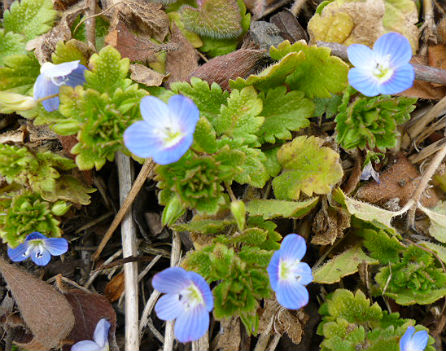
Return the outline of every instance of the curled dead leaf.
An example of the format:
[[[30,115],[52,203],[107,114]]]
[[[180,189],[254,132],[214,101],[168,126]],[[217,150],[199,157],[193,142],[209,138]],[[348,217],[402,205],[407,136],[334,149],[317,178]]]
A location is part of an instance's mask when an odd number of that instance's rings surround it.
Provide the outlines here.
[[[107,284],[104,291],[105,295],[110,302],[114,302],[118,300],[121,296],[124,290],[124,275],[123,271],[112,278]]]

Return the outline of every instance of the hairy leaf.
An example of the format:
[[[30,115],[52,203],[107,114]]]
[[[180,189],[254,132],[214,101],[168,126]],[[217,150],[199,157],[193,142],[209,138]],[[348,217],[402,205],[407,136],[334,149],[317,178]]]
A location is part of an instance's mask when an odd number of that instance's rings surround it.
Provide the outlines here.
[[[326,194],[330,192],[332,187],[341,180],[343,173],[342,168],[339,162],[339,154],[327,147],[321,147],[323,140],[319,138],[311,136],[301,136],[296,138],[291,142],[283,145],[278,152],[278,160],[283,169],[281,174],[273,180],[272,185],[277,199],[298,200],[301,191],[308,196],[315,194]]]
[[[270,219],[278,217],[289,218],[297,219],[305,216],[317,205],[319,198],[318,197],[300,202],[291,201],[279,200],[265,200],[257,199],[247,202],[246,207],[247,211],[250,215],[257,216],[261,216],[266,219]]]
[[[446,201],[440,201],[434,208],[430,209],[426,208],[420,204],[418,206],[429,218],[431,222],[429,229],[429,234],[442,243],[446,243]]]
[[[40,72],[40,64],[32,53],[27,55],[11,55],[3,58],[4,67],[0,67],[0,90],[13,92],[26,95],[31,95],[34,84]]]
[[[25,42],[23,36],[19,34],[12,32],[6,32],[2,29],[0,29],[0,66],[3,66],[4,62],[4,58],[11,55],[20,55],[26,53],[25,46]]]

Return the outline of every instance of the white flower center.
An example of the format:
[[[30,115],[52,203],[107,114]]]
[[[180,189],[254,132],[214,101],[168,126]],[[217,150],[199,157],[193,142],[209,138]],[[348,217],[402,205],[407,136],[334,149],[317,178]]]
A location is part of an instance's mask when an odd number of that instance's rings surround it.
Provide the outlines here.
[[[184,136],[178,123],[174,123],[171,119],[166,124],[154,130],[155,134],[159,136],[163,142],[165,148],[168,148],[173,146],[180,142],[183,137]]]
[[[279,267],[279,279],[282,280],[290,282],[299,281],[300,281],[302,277],[299,273],[297,273],[300,261],[296,260],[280,260]]]
[[[390,55],[383,57],[380,58],[380,60],[375,60],[374,65],[374,67],[372,71],[372,75],[380,81],[385,82],[391,78],[394,72],[394,70],[390,65]]]
[[[29,241],[29,244],[27,249],[23,254],[24,257],[28,257],[35,248],[37,247],[37,251],[36,255],[38,258],[42,257],[42,253],[45,249],[43,240],[38,239],[34,239]]]
[[[198,306],[205,303],[202,294],[196,285],[192,283],[191,285],[184,289],[179,293],[179,299],[180,301],[183,305],[185,310],[187,311],[193,309]]]

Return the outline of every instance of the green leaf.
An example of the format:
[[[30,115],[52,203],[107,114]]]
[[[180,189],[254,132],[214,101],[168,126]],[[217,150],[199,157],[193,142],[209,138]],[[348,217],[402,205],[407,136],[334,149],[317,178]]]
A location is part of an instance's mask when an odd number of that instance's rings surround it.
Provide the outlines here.
[[[315,107],[314,116],[317,117],[321,117],[325,114],[325,118],[331,118],[335,116],[342,101],[342,96],[340,95],[332,95],[331,97],[327,98],[316,98],[314,99]]]
[[[194,150],[211,154],[217,152],[217,146],[216,133],[211,124],[205,117],[201,117],[196,126],[194,134]]]
[[[3,18],[3,27],[7,32],[11,31],[23,35],[27,41],[47,32],[52,26],[57,15],[57,13],[53,8],[53,4],[51,0],[22,0],[13,2],[9,10],[5,11]]]
[[[440,244],[424,241],[417,242],[423,245],[436,253],[441,260],[445,263],[446,263],[446,246]]]
[[[286,77],[285,82],[291,90],[299,90],[304,92],[307,97],[312,98],[316,97],[323,98],[327,98],[334,94],[342,92],[347,87],[348,83],[347,77],[349,66],[339,58],[330,55],[330,49],[322,47],[309,46],[302,40],[292,44],[288,41],[283,42],[276,48],[271,46],[270,55],[274,60],[279,60],[294,52],[298,53],[297,57],[297,64],[293,73]]]
[[[429,229],[429,234],[442,243],[446,243],[446,201],[440,201],[434,208],[430,209],[425,207],[420,204],[418,206],[429,218],[431,223]]]
[[[219,39],[228,38],[236,38],[242,33],[241,16],[239,7],[236,0],[203,0],[200,7],[198,9],[190,6],[183,6],[180,11],[182,21],[186,29],[206,37],[219,38]]]
[[[276,139],[286,140],[292,138],[290,131],[297,131],[302,128],[310,125],[308,118],[312,116],[314,109],[314,105],[312,101],[304,98],[304,93],[299,91],[290,91],[289,93],[284,85],[279,87],[262,92],[259,96],[263,101],[263,109],[261,114],[265,117],[265,121],[257,134],[258,134],[261,140],[271,143],[275,143]]]
[[[345,149],[352,149],[358,147],[362,149],[366,148],[373,149],[375,146],[382,150],[396,146],[398,134],[397,125],[406,121],[410,118],[410,114],[415,108],[416,98],[396,97],[392,97],[388,95],[382,95],[375,97],[358,96],[351,102],[352,98],[356,91],[350,87],[345,91],[342,103],[339,107],[339,113],[336,118],[337,141]]]
[[[58,200],[62,200],[69,201],[73,203],[83,205],[87,205],[91,203],[89,194],[97,190],[85,185],[75,177],[70,175],[64,175],[58,179],[55,185],[55,189],[51,192],[42,192],[42,198],[48,201],[53,202]]]
[[[248,87],[241,90],[233,90],[228,99],[226,105],[222,105],[220,115],[215,121],[214,125],[215,129],[218,134],[224,134],[243,144],[254,144],[257,140],[256,134],[263,122],[265,118],[257,116],[262,112],[262,100],[258,98],[255,89],[251,87]]]
[[[105,38],[109,32],[109,28],[110,26],[108,20],[103,16],[95,16],[95,23],[96,43],[95,48],[98,50],[102,49],[105,45]],[[71,27],[73,34],[73,38],[82,42],[87,43],[86,26],[85,16],[78,16],[73,23]],[[82,19],[83,23],[78,26],[78,25]],[[75,33],[74,30],[75,28],[77,28]]]
[[[200,112],[200,115],[208,119],[211,124],[214,125],[215,121],[220,114],[220,107],[225,104],[229,96],[229,92],[223,91],[218,84],[214,83],[210,86],[207,82],[195,77],[192,77],[190,83],[184,82],[176,82],[171,84],[171,89],[174,93],[183,95],[192,99],[197,106]]]
[[[229,231],[231,226],[232,228],[235,224],[235,220],[231,219],[218,220],[212,219],[204,219],[198,218],[195,216],[190,222],[186,223],[179,223],[172,226],[172,229],[179,231],[188,231],[192,233],[209,234],[216,234]]]
[[[128,88],[131,84],[131,80],[127,78],[130,62],[128,58],[121,59],[120,53],[114,48],[110,46],[107,46],[98,53],[91,56],[89,64],[91,70],[85,71],[85,77],[86,81],[84,85],[85,89],[91,88],[101,93],[107,93],[111,95],[119,88],[124,89]]]
[[[76,61],[79,60],[82,65],[87,66],[88,64],[87,58],[84,53],[85,48],[82,48],[81,44],[83,44],[78,41],[73,39],[66,42],[60,41],[56,44],[56,48],[52,55],[52,60],[54,64],[58,64],[66,62]]]
[[[373,258],[378,259],[380,263],[386,265],[389,263],[395,263],[399,261],[399,254],[403,251],[404,247],[395,236],[389,235],[383,230],[377,229],[363,228],[357,233],[364,238],[364,247],[369,251],[369,255]]]
[[[253,216],[261,216],[266,219],[270,219],[278,217],[289,218],[297,219],[305,216],[318,204],[319,197],[314,198],[299,202],[292,201],[278,200],[265,200],[257,199],[247,202],[246,207],[248,213]]]
[[[283,145],[278,152],[278,160],[283,169],[282,173],[272,181],[273,188],[276,198],[288,200],[298,200],[301,191],[308,196],[315,194],[328,194],[333,186],[342,179],[343,172],[339,160],[339,154],[327,147],[321,147],[323,140],[319,138],[311,136],[301,136],[296,138],[291,142]]]
[[[26,53],[25,47],[25,43],[24,39],[22,35],[11,32],[6,32],[2,29],[0,29],[0,66],[4,66],[4,58],[11,55],[20,55]]]
[[[277,153],[280,148],[281,147],[277,147],[270,149],[266,150],[263,152],[266,157],[265,166],[270,176],[273,177],[277,176],[280,172],[282,170],[277,157]]]
[[[3,62],[5,67],[0,67],[0,90],[13,92],[26,95],[31,95],[35,81],[40,73],[40,64],[32,53],[27,55],[13,55],[4,57]]]
[[[355,246],[345,251],[341,254],[328,261],[313,272],[314,282],[322,284],[331,284],[339,282],[343,277],[354,274],[358,271],[358,265],[364,262],[369,265],[378,264],[379,261],[367,256],[359,246]]]
[[[241,184],[248,184],[255,187],[259,188],[263,188],[265,184],[269,179],[269,175],[265,165],[266,161],[266,157],[261,150],[253,148],[243,145],[244,146],[235,147],[233,148],[241,152],[245,155],[245,160],[241,166],[241,170],[234,178],[234,180]]]

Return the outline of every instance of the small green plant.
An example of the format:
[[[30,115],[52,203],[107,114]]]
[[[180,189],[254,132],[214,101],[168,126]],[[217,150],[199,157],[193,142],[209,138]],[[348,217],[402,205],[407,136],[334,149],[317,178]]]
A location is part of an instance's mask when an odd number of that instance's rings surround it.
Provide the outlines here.
[[[354,293],[344,289],[337,289],[335,292],[327,296],[326,302],[322,305],[319,311],[322,317],[322,320],[318,327],[317,333],[324,337],[321,347],[321,351],[354,351],[358,350],[377,351],[387,350],[390,351],[399,351],[399,340],[406,331],[408,326],[414,325],[414,321],[410,319],[404,319],[400,318],[398,313],[390,313],[382,310],[380,306],[376,303],[371,304],[370,300],[359,290]],[[430,337],[426,351],[434,351],[433,342],[435,341]],[[416,330],[426,330],[421,326],[415,326]]]

